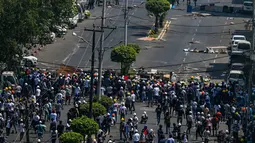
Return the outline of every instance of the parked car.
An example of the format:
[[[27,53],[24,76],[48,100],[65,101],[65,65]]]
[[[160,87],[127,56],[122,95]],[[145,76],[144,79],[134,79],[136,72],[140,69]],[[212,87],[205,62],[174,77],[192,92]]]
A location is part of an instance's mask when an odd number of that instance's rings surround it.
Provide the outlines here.
[[[241,86],[245,86],[245,80],[246,82],[244,72],[240,70],[231,70],[229,73],[227,81],[229,82],[227,83],[232,82],[230,83],[236,82]]]
[[[38,58],[37,58],[33,56],[27,56],[23,57],[23,59],[21,61],[21,66],[30,67],[36,67],[38,62]]]
[[[51,31],[55,33],[55,36],[60,37],[61,37],[67,33],[67,26],[66,25],[62,25],[60,26],[56,25],[52,27],[51,30]]]
[[[245,64],[243,63],[232,63],[231,68],[229,69],[234,70],[239,70],[243,71],[244,67],[245,69]]]
[[[77,26],[79,19],[79,15],[78,14],[76,15],[72,18],[69,18],[69,28],[73,28],[77,27]]]

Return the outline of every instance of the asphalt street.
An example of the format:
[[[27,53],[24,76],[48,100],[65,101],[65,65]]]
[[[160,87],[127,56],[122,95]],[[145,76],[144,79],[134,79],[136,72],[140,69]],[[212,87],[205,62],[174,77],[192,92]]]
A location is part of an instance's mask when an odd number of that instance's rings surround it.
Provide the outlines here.
[[[49,45],[41,52],[37,55],[40,61],[47,62],[39,65],[50,68],[55,64],[63,64],[75,67],[85,68],[89,68],[91,59],[92,50],[91,45],[76,37],[71,34],[74,32],[90,43],[92,43],[92,32],[84,31],[84,27],[87,28],[93,28],[93,22],[97,28],[101,23],[100,19],[102,7],[96,7],[92,12],[92,16],[90,19],[86,19],[78,25],[78,27],[72,30],[69,30],[67,34],[64,39],[59,39],[54,43]],[[108,6],[106,10],[106,26],[113,27],[118,27],[112,33],[110,29],[105,29],[105,36],[106,40],[104,42],[105,49],[104,56],[104,68],[115,68],[120,67],[116,64],[113,64],[110,60],[110,49],[111,47],[119,44],[124,41],[124,11],[123,13],[124,5],[124,0],[120,0],[120,6]],[[129,0],[129,7],[136,7],[129,10],[129,16],[128,43],[133,43],[134,42],[140,44],[135,39],[146,36],[148,29],[152,26],[153,22],[149,23],[146,21],[142,21],[138,18],[134,18],[133,16],[144,17],[148,17],[147,12],[143,4],[141,4],[142,0]],[[100,39],[101,33],[96,33],[96,59],[98,54],[98,49],[100,46]],[[141,24],[137,27],[136,23]],[[98,60],[95,61],[97,66]]]
[[[181,4],[175,8],[177,9],[170,9],[167,19],[171,21],[170,26],[162,41],[149,42],[145,44],[148,50],[143,51],[136,61],[135,67],[139,67],[142,66],[149,69],[151,68],[160,70],[165,71],[173,71],[177,73],[182,79],[187,77],[191,75],[203,75],[210,76],[215,79],[220,79],[224,78],[226,66],[228,59],[227,54],[215,54],[185,53],[182,49],[193,49],[204,50],[208,47],[223,46],[228,46],[231,36],[228,31],[232,32],[236,29],[244,29],[243,19],[244,20],[248,18],[238,17],[232,14],[222,14],[220,13],[216,16],[208,16],[204,17],[192,16],[186,16],[187,12],[179,9],[185,8],[185,5]],[[145,56],[145,55],[149,58],[141,58]],[[213,71],[211,72],[202,72],[204,71]],[[232,1],[225,0],[230,3]],[[194,63],[194,61],[198,61]]]

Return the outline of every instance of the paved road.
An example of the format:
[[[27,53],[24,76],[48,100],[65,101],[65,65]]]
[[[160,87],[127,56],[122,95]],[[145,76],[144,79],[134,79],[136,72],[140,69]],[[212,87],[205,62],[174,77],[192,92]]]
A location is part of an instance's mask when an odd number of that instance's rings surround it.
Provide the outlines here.
[[[91,19],[86,20],[78,25],[78,27],[72,30],[68,31],[67,35],[65,36],[65,40],[59,39],[53,44],[47,46],[47,48],[38,55],[40,61],[45,61],[51,63],[64,63],[64,64],[76,67],[85,67],[90,68],[90,59],[92,51],[91,46],[81,40],[77,37],[72,36],[72,33],[75,32],[86,40],[90,42],[92,41],[92,32],[84,31],[84,27],[88,28],[92,28],[94,22],[96,26],[100,26],[100,18],[96,20],[92,20],[101,16],[101,7],[96,7],[96,9],[92,11],[92,15]],[[129,14],[130,15],[129,20],[128,40],[130,43],[135,42],[139,44],[136,40],[137,38],[146,36],[147,30],[148,32],[148,27],[151,27],[153,22],[149,23],[146,21],[142,21],[139,19],[132,17],[134,15],[139,17],[143,17],[147,16],[147,12],[144,7],[144,4],[140,5],[143,0],[130,0],[128,5],[132,6],[136,5],[140,7],[136,8],[130,9]],[[106,26],[117,26],[118,28],[112,32],[110,36],[105,40],[105,47],[111,47],[119,43],[124,40],[124,17],[123,12],[124,0],[120,0],[120,6],[107,7],[106,12]],[[104,64],[104,68],[109,68],[113,67],[111,62],[110,61],[110,50],[106,50],[104,56],[105,61]],[[100,38],[101,34],[96,32],[96,47],[99,48],[100,44]],[[109,34],[111,30],[105,30],[105,37]],[[135,25],[131,23],[138,23],[142,25],[140,26]],[[116,64],[114,67],[119,67]],[[42,65],[50,66],[46,64]],[[97,52],[96,55],[97,58]]]
[[[156,106],[152,107],[148,107],[143,103],[136,103],[136,111],[135,111],[138,116],[139,120],[140,120],[142,114],[145,110],[147,113],[149,118],[147,124],[145,125],[147,125],[149,129],[153,129],[156,133],[158,129],[158,125],[156,123],[156,115],[155,110]],[[110,135],[112,135],[114,139],[116,139],[117,142],[120,142],[119,129],[119,120],[118,123],[116,125],[111,128],[111,132]],[[191,133],[191,135],[189,135],[189,142],[196,143],[200,143],[202,142],[201,138],[198,137],[198,140],[196,140],[195,133],[195,128],[192,128]],[[218,130],[226,130],[227,128],[227,127],[224,122],[220,123],[220,129]],[[182,132],[187,129],[186,124],[186,120],[183,120],[183,124],[181,128]],[[177,123],[177,120],[175,116],[174,115],[171,119],[171,127],[173,123]],[[144,125],[139,123],[138,128],[139,134],[144,126]],[[163,126],[163,128],[165,133],[164,121],[163,116],[162,114],[160,124],[164,125]],[[215,137],[211,137],[210,139],[210,143],[213,143],[216,138]],[[133,117],[133,115],[129,113],[128,114],[128,118]],[[155,138],[155,141],[157,141],[157,138]],[[171,130],[172,132],[173,128],[171,128]]]
[[[221,64],[228,62],[228,58],[222,58],[214,60],[206,61],[207,59],[218,58],[222,56],[228,56],[226,55],[216,55],[214,54],[210,55],[206,54],[188,53],[183,52],[183,49],[192,49],[196,48],[202,50],[209,46],[227,46],[231,35],[228,33],[229,29],[232,31],[236,29],[245,29],[243,24],[230,25],[231,22],[236,23],[242,23],[245,18],[235,17],[229,14],[219,14],[220,16],[197,17],[189,16],[183,16],[188,13],[184,11],[178,10],[170,10],[168,15],[168,19],[172,21],[168,31],[164,37],[164,42],[160,41],[144,44],[151,48],[141,53],[142,56],[138,57],[137,61],[135,65],[137,67],[142,66],[151,68],[155,68],[161,70],[170,70],[180,74],[181,77],[185,78],[191,74],[185,74],[188,72],[192,72],[193,75],[200,72],[198,71],[212,70],[216,70],[225,68],[225,64]],[[221,78],[222,72],[214,72],[213,74],[209,74],[211,76],[214,78]],[[198,41],[198,44],[191,44],[192,41]],[[151,58],[143,59],[144,54]],[[193,61],[201,61],[196,63],[186,64]],[[176,8],[185,8],[182,4]],[[208,75],[208,74],[203,74],[201,75]]]

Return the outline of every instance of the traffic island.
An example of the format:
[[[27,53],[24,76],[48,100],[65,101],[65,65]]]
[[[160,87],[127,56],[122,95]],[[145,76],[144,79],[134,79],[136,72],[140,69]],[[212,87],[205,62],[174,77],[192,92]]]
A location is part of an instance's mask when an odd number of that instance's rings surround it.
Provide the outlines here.
[[[166,32],[168,28],[171,23],[172,22],[167,20],[163,22],[163,26],[164,24],[163,28],[159,28],[157,33],[155,33],[155,29],[151,29],[148,34],[149,36],[147,37],[154,38],[154,40],[158,40],[162,39]]]

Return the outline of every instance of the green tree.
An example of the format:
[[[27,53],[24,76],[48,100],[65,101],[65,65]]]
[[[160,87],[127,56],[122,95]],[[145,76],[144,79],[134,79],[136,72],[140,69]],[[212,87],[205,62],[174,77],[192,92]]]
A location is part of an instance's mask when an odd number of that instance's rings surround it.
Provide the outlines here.
[[[94,134],[98,134],[97,133],[99,129],[99,125],[93,120],[85,116],[83,116],[81,117],[75,118],[71,123],[71,127],[72,131],[77,132],[75,133],[79,133],[84,136],[84,140],[86,135],[90,136]]]
[[[46,41],[50,38],[49,34],[50,28],[53,24],[58,24],[69,17],[69,12],[72,7],[72,0],[51,1],[45,0],[40,1],[38,0],[0,0],[0,16],[1,20],[0,25],[0,49],[1,47],[0,56],[0,63],[3,63],[7,65],[9,70],[18,65],[22,57],[24,51],[31,48],[38,43],[42,45],[46,44]]]
[[[139,54],[141,49],[139,45],[134,43],[128,43],[127,46],[129,46],[133,48],[135,49],[133,50],[135,50],[137,54]]]
[[[120,63],[121,65],[121,74],[123,75],[127,75],[129,70],[132,63],[136,61],[136,57],[137,53],[135,49],[133,47],[122,45],[115,47],[111,52],[111,60],[114,62]]]
[[[97,102],[94,102],[92,105],[92,109],[93,117],[95,118],[102,115],[106,114],[106,108],[104,106]],[[81,104],[79,109],[80,115],[89,115],[89,104]]]
[[[84,137],[79,133],[73,132],[66,132],[62,134],[59,139],[62,143],[81,143],[82,142]]]
[[[155,17],[155,32],[158,32],[159,22],[158,24],[160,16],[166,12],[170,9],[170,4],[168,0],[148,0],[146,3],[146,8],[149,12],[153,13],[153,14]]]
[[[94,96],[94,100],[92,101],[97,102],[98,102],[104,106],[107,110],[113,105],[113,100],[107,96],[101,96],[101,98],[99,101],[99,96]]]

